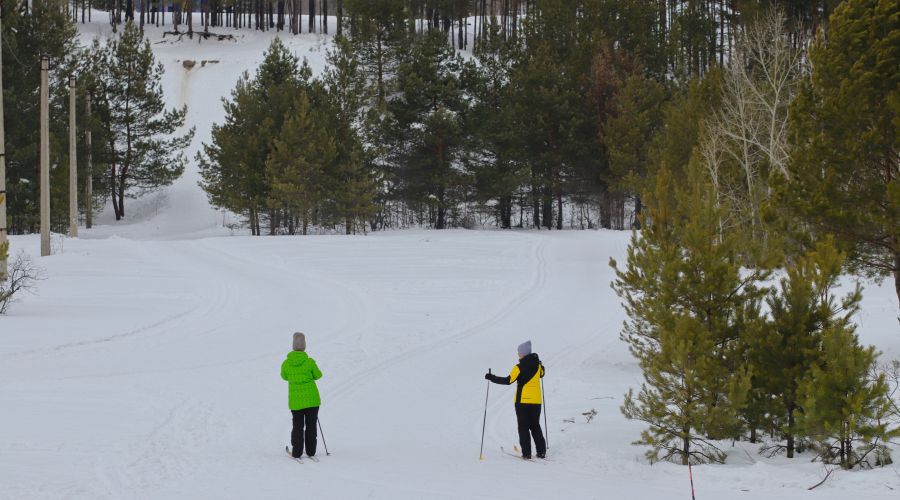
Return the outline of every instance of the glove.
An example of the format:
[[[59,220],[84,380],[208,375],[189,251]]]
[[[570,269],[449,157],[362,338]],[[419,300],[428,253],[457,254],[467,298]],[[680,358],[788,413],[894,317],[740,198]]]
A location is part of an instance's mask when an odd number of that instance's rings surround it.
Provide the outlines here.
[[[493,376],[490,372],[488,373],[486,373],[484,377],[487,380],[491,380]]]

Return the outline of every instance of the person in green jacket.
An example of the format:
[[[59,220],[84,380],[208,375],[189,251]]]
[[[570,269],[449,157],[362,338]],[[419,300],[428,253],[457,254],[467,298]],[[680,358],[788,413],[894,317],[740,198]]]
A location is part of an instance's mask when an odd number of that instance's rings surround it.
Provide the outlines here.
[[[292,413],[293,421],[293,427],[291,435],[291,456],[298,458],[302,456],[305,444],[306,452],[309,457],[315,456],[317,441],[317,429],[318,413],[321,402],[320,395],[315,381],[321,378],[322,374],[314,359],[310,358],[305,351],[306,347],[306,341],[304,333],[296,332],[293,337],[293,351],[288,354],[281,367],[281,378],[289,383],[289,407]]]

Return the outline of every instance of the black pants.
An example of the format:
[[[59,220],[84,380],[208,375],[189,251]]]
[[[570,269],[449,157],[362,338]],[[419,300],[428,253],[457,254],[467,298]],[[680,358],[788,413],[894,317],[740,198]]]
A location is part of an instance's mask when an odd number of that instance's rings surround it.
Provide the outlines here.
[[[527,457],[531,457],[531,440],[533,436],[538,456],[546,454],[546,443],[540,426],[541,404],[532,404],[516,403],[515,408],[517,417],[519,438],[521,448],[523,456]]]
[[[292,410],[293,422],[293,428],[291,434],[292,455],[295,457],[302,457],[305,442],[306,454],[311,457],[315,455],[317,442],[317,419],[319,407],[313,407],[301,410]]]

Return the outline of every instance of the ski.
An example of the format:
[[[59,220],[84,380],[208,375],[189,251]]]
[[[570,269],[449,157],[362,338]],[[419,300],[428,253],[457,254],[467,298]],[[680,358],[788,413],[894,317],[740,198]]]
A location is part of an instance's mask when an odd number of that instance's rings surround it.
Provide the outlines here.
[[[540,460],[548,462],[553,461],[545,457],[544,458],[538,457],[537,456],[537,460]],[[521,454],[521,451],[519,447],[514,445],[514,447],[513,448],[515,452]]]
[[[312,461],[317,463],[321,461],[320,460],[317,456],[308,456],[307,458]]]
[[[523,461],[535,463],[541,463],[534,459],[526,459],[521,456],[521,454],[516,454],[511,452],[507,450],[503,447],[501,445],[501,452],[502,452],[506,455]]]
[[[303,462],[301,457],[295,457],[291,454],[289,446],[285,446],[285,451],[290,458],[291,458],[298,463],[302,464]]]

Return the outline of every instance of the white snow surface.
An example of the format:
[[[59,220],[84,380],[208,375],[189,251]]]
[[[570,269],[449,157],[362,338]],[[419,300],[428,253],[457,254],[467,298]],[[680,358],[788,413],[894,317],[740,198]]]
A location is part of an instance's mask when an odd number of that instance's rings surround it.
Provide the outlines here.
[[[619,410],[625,391],[641,383],[641,372],[618,336],[625,315],[609,284],[614,276],[607,259],[624,260],[629,234],[617,232],[406,231],[357,236],[251,237],[222,228],[222,215],[207,205],[192,161],[184,178],[159,195],[127,205],[130,220],[116,224],[105,214],[96,228],[75,239],[55,238],[56,255],[38,260],[46,275],[35,296],[25,296],[0,323],[0,499],[47,498],[124,499],[269,498],[372,499],[623,499],[690,498],[688,468],[666,463],[649,465],[636,441],[643,425],[624,419]],[[760,457],[756,445],[724,443],[729,463],[694,467],[693,476],[698,499],[897,499],[900,482],[897,466],[862,472],[836,472],[816,491],[806,490],[824,476],[824,468],[806,455],[794,460]],[[222,114],[221,102],[243,70],[253,71],[272,35],[241,30],[242,43],[185,41],[154,45],[167,70],[165,88],[173,105],[189,104],[189,124],[198,127],[192,154]],[[500,453],[517,443],[512,387],[490,385],[483,460],[478,460],[488,367],[503,375],[516,361],[515,346],[529,338],[547,367],[546,388],[550,461],[527,463]],[[278,373],[296,330],[307,332],[308,350],[323,370],[321,419],[330,456],[319,438],[319,463],[296,464],[284,455],[291,427],[286,385]],[[868,285],[859,319],[861,340],[879,346],[885,360],[900,358],[896,300],[891,282]],[[321,71],[327,39],[318,35],[284,36],[290,47]],[[37,236],[12,237],[13,250],[38,255]],[[185,71],[181,59],[221,61]],[[95,24],[83,28],[85,40],[104,28],[95,12]],[[599,413],[589,424],[581,414],[593,409]],[[159,31],[148,29],[152,41],[160,41]]]

